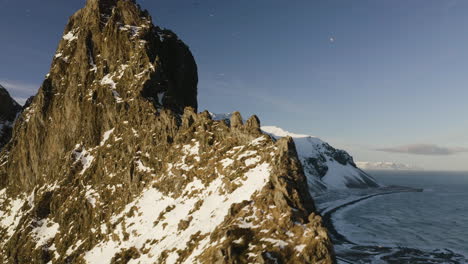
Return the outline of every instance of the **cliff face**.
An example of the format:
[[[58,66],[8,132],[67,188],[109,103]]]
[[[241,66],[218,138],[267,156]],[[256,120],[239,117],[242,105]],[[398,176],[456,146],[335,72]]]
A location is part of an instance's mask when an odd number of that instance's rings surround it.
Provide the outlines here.
[[[197,68],[189,49],[174,33],[154,26],[149,15],[131,0],[88,0],[86,6],[70,18],[48,75],[37,95],[21,115],[14,127],[14,136],[0,156],[0,263],[160,263],[334,263],[333,250],[320,216],[316,215],[313,201],[308,192],[306,180],[291,137],[275,142],[260,131],[260,121],[254,115],[244,124],[239,114],[233,115],[229,123],[212,120],[207,112],[197,114]]]
[[[12,126],[17,116],[21,111],[21,106],[12,98],[8,92],[4,87],[0,85],[0,152],[4,146],[4,145],[8,143],[11,137],[12,131]]]

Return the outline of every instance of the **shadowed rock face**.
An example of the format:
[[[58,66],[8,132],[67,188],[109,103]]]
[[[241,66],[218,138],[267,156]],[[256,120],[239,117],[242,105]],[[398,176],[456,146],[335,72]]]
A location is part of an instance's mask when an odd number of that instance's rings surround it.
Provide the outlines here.
[[[0,84],[0,151],[9,140],[10,140],[11,136],[12,129],[12,125],[16,117],[21,110],[21,106],[13,99],[11,97],[7,90],[2,86]]]
[[[109,13],[112,9],[114,7],[117,5],[118,0],[88,0],[88,5],[98,5],[101,13]],[[126,0],[133,3],[135,3],[135,1],[130,0]]]
[[[0,187],[9,182],[10,175],[16,174],[14,183],[19,190],[29,190],[43,181],[42,174],[49,175],[54,168],[44,168],[37,162],[59,160],[79,143],[88,144],[98,144],[104,131],[109,130],[113,123],[127,119],[138,121],[145,118],[144,111],[157,112],[154,110],[168,109],[177,114],[182,114],[185,107],[197,108],[197,67],[187,46],[170,31],[154,26],[148,13],[142,10],[132,1],[101,1],[89,0],[85,7],[71,17],[52,63],[50,71],[30,106],[26,108],[16,129],[18,135],[11,150],[10,158],[17,160],[11,167],[0,169]],[[113,8],[108,12],[101,12],[102,7]],[[148,103],[154,107],[148,108]]]
[[[333,248],[307,188],[306,180],[291,137],[275,141],[260,131],[260,120],[254,116],[244,125],[240,116],[229,125],[223,121],[213,121],[208,112],[196,114],[197,74],[196,65],[188,48],[171,32],[154,26],[149,15],[132,1],[103,1],[89,0],[85,7],[71,17],[52,63],[51,70],[38,93],[16,122],[11,142],[0,155],[0,263],[123,263],[133,260],[145,263],[334,263]]]

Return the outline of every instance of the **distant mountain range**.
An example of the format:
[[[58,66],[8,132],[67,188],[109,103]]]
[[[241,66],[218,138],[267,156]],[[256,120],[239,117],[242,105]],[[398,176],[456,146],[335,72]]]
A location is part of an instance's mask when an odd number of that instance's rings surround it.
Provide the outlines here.
[[[363,170],[423,170],[422,168],[406,164],[390,162],[356,162],[357,167],[358,167]]]

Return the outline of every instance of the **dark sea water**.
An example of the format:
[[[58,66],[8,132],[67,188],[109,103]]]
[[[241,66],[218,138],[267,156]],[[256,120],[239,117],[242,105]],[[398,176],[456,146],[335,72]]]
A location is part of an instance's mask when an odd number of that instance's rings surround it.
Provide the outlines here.
[[[359,245],[372,245],[380,247],[395,247],[420,249],[425,252],[454,252],[468,258],[468,172],[434,172],[420,171],[416,172],[384,171],[369,171],[380,183],[387,185],[399,185],[417,188],[423,188],[424,192],[415,192],[399,193],[377,196],[344,209],[333,217],[337,231],[353,242]],[[446,262],[449,263],[466,263],[462,260],[458,262]],[[411,263],[411,261],[402,263]]]

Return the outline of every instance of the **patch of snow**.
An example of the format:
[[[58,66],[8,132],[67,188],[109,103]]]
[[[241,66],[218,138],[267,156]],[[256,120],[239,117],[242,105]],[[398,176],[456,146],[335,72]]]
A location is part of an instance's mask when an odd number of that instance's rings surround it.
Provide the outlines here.
[[[142,172],[151,172],[152,170],[152,169],[144,165],[141,160],[138,160],[137,163],[137,169]]]
[[[282,240],[275,239],[269,238],[262,238],[261,241],[263,241],[268,242],[277,247],[281,248],[281,249],[287,246],[288,244],[288,243]]]
[[[224,169],[225,168],[226,168],[234,163],[234,160],[229,158],[226,158],[220,161]]]
[[[116,84],[113,80],[112,77],[114,76],[110,74],[108,74],[104,76],[100,83],[102,84],[100,85],[109,85],[114,91],[116,88]]]
[[[92,68],[89,70],[92,71],[97,72],[97,67],[93,58],[91,51],[89,51],[88,54],[89,59],[89,63]]]
[[[76,243],[68,248],[65,254],[68,256],[70,255],[83,244],[84,241],[80,240],[79,239]]]
[[[189,145],[184,145],[182,151],[186,154],[190,156],[197,155],[199,154],[199,150],[200,144],[199,142],[196,142],[194,146]]]
[[[296,251],[301,252],[303,251],[306,246],[307,245],[302,244],[301,245],[297,245],[295,248]]]
[[[132,131],[135,137],[138,137],[139,135],[137,131],[133,128],[132,127]],[[147,152],[146,154],[149,156],[149,155]]]
[[[157,94],[159,104],[162,106],[163,105],[163,101],[165,94],[165,92],[162,92]]]
[[[259,137],[253,140],[250,144],[253,146],[257,146],[259,145],[267,139],[263,136],[262,136],[260,137]]]
[[[235,147],[228,151],[227,154],[231,155],[232,154],[239,153],[237,152],[243,151],[241,150],[245,147],[243,146],[239,146]]]
[[[104,76],[100,82],[101,85],[106,85],[110,86],[113,95],[116,100],[117,103],[122,103],[123,101],[116,89],[117,88],[117,84],[116,83],[113,79],[115,75],[115,73],[113,74],[108,74]],[[123,74],[122,70],[123,72],[126,68],[124,64],[122,69],[121,67],[121,75]]]
[[[70,31],[66,34],[63,36],[63,39],[70,42],[71,41],[73,41],[79,38],[77,36],[76,37],[73,29],[72,31]]]
[[[126,64],[122,64],[120,67],[119,71],[119,75],[117,77],[118,79],[122,78],[125,72],[125,70],[130,66]]]
[[[134,37],[138,35],[140,30],[141,30],[141,27],[128,25],[125,25],[118,28],[122,31],[129,31],[131,33],[132,37]]]
[[[87,185],[89,186],[86,186],[86,191],[85,196],[87,200],[92,206],[94,208],[96,204],[96,203],[100,196],[99,195],[92,187],[92,186]]]
[[[250,166],[256,164],[261,161],[261,157],[259,156],[255,156],[257,157],[248,158],[250,159],[245,160],[245,164],[246,166]]]
[[[243,244],[241,243],[245,240],[241,237],[239,239],[231,241],[234,243],[239,244]]]
[[[47,218],[48,219],[44,219],[37,222],[36,223],[38,226],[33,229],[32,233],[36,242],[36,249],[41,246],[42,246],[47,243],[50,239],[54,238],[58,232],[59,228],[59,224],[52,221]]]
[[[20,220],[22,216],[22,214],[20,210],[23,205],[25,201],[24,199],[14,199],[10,201],[10,205],[9,209],[4,211],[0,209],[0,226],[6,229],[7,232],[6,237],[9,238],[14,234],[16,226],[18,225]],[[3,189],[2,194],[0,200],[3,204],[5,201],[6,197],[5,193],[5,189]]]
[[[87,150],[83,148],[81,151],[75,150],[73,151],[75,158],[76,161],[81,163],[83,167],[82,172],[81,170],[80,175],[83,175],[86,170],[91,166],[94,160],[94,158]],[[80,145],[76,146],[79,147],[79,146]]]
[[[239,160],[243,158],[249,157],[257,154],[257,151],[253,150],[249,150],[247,151],[246,151],[243,153],[237,156],[238,161]]]
[[[106,143],[110,136],[113,132],[115,129],[114,127],[113,129],[109,130],[104,133],[103,138],[100,144],[100,146],[102,146]]]
[[[260,225],[254,225],[253,223],[245,221],[245,219],[241,219],[237,224],[238,227],[241,228],[247,228],[251,229],[260,227]]]

